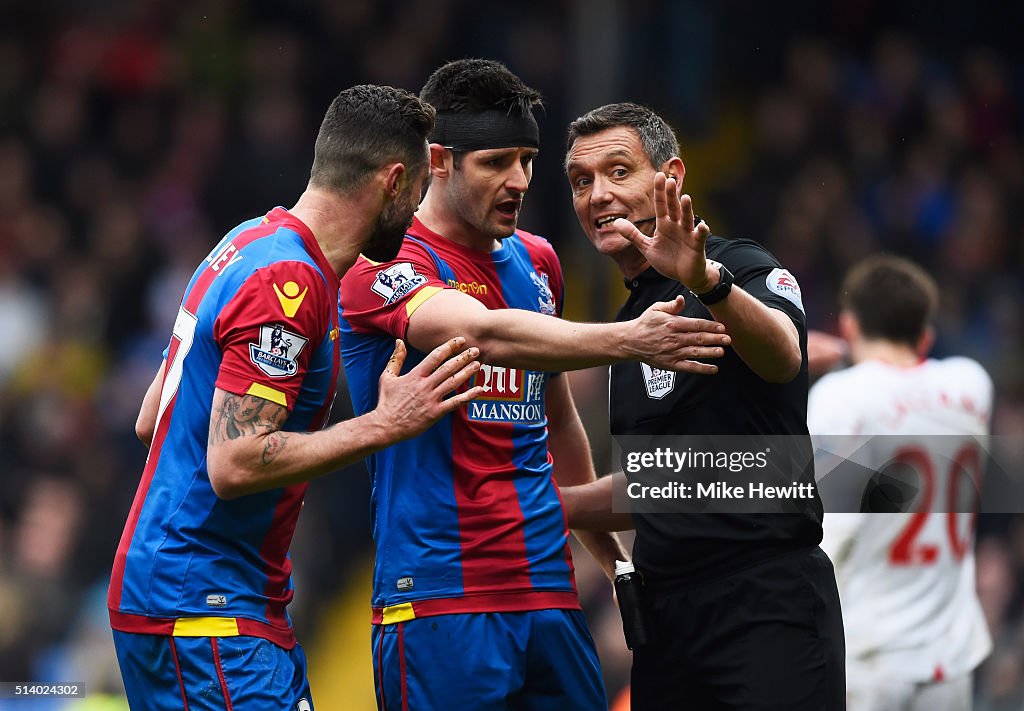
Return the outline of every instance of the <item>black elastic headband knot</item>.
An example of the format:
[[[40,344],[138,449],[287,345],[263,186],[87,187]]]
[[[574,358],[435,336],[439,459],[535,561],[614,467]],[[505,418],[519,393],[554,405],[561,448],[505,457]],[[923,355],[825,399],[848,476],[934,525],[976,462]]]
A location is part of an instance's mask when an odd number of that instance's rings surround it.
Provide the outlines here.
[[[537,122],[531,112],[521,115],[500,110],[494,109],[475,113],[456,113],[440,110],[436,115],[434,129],[430,137],[430,143],[438,143],[447,148],[458,151],[468,151],[514,147],[528,147],[539,148],[539,130]]]

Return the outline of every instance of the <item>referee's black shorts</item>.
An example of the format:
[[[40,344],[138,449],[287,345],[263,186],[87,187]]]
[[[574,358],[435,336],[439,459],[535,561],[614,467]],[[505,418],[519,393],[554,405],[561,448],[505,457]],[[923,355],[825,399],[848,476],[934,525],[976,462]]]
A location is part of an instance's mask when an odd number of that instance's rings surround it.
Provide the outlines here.
[[[842,711],[845,707],[845,644],[840,604],[832,563],[817,546],[776,557],[729,575],[705,583],[669,589],[648,589],[650,644],[634,651],[631,696],[631,711],[700,711],[731,710]]]

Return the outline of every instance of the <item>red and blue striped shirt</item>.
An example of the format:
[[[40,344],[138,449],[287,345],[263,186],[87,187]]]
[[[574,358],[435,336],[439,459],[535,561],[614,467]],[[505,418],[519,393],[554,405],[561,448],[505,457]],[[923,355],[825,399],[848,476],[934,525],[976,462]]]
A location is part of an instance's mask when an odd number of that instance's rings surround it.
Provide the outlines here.
[[[546,384],[556,374],[483,364],[473,383],[483,385],[484,395],[438,422],[422,435],[379,452],[367,460],[372,480],[372,524],[377,553],[372,603],[375,623],[397,622],[419,616],[463,612],[498,612],[579,607],[564,512],[553,476],[548,446],[544,403]],[[396,260],[382,265],[361,257],[341,281],[341,347],[351,396],[358,415],[376,406],[378,378],[392,352],[395,338],[404,338],[414,310],[441,289],[458,289],[492,309],[517,308],[559,316],[563,292],[561,266],[548,241],[521,230],[503,241],[499,250],[486,253],[464,247],[433,233],[416,220]],[[406,372],[426,355],[410,349]]]
[[[227,234],[198,268],[186,289],[167,352],[156,429],[143,475],[116,554],[107,598],[112,627],[120,631],[191,636],[251,635],[266,638],[288,649],[296,644],[286,608],[293,595],[289,548],[307,484],[284,487],[227,500],[218,498],[211,487],[205,462],[215,387],[240,395],[252,395],[284,405],[290,412],[282,428],[289,431],[313,431],[323,427],[333,402],[340,358],[337,339],[338,279],[307,226],[281,207],[264,216],[244,223]]]

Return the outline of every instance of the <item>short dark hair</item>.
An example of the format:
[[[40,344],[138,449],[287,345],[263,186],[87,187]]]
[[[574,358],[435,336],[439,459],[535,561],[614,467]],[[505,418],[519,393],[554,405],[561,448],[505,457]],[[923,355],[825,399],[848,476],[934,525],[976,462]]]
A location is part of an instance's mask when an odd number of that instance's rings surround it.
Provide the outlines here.
[[[502,63],[492,60],[476,58],[467,58],[447,62],[432,73],[420,91],[420,99],[432,105],[440,112],[461,114],[482,112],[495,109],[520,116],[531,114],[533,106],[542,105],[542,97],[538,91],[528,86]],[[454,167],[460,169],[465,151],[453,151]]]
[[[420,99],[432,105],[440,112],[465,113],[476,113],[493,109],[499,109],[524,116],[531,112],[533,107],[542,104],[541,93],[527,85],[503,64],[497,61],[477,58],[469,58],[451,61],[441,66],[430,75],[420,93]]]
[[[679,143],[673,130],[662,117],[647,107],[629,102],[623,102],[604,105],[589,112],[571,122],[568,128],[566,149],[567,156],[578,138],[598,133],[612,128],[625,127],[635,131],[652,166],[657,169],[670,159],[679,155]]]
[[[890,255],[880,255],[866,259],[850,270],[841,287],[840,300],[842,308],[849,311],[857,318],[861,332],[865,337],[883,339],[897,343],[915,346],[927,327],[937,308],[939,295],[937,284],[921,267],[907,259]]]
[[[411,170],[417,170],[426,164],[426,140],[434,125],[435,109],[406,90],[376,85],[357,85],[342,91],[332,102],[327,111],[316,139],[310,185],[336,191],[345,191],[359,188],[377,169],[390,162],[402,162]]]

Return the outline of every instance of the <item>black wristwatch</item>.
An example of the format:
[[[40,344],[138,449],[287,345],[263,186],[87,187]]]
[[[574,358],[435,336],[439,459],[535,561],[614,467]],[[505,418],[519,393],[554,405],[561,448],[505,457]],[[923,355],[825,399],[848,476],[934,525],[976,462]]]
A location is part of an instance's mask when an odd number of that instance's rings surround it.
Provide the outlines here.
[[[725,299],[730,293],[735,280],[733,275],[723,264],[719,263],[719,273],[720,279],[718,284],[709,291],[702,294],[695,294],[698,300],[706,306],[715,304]]]

